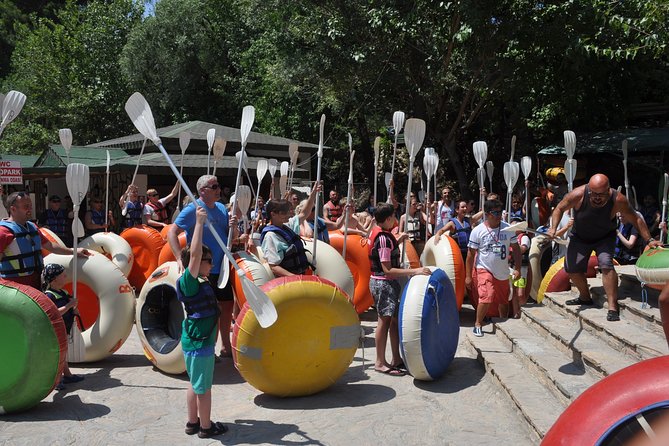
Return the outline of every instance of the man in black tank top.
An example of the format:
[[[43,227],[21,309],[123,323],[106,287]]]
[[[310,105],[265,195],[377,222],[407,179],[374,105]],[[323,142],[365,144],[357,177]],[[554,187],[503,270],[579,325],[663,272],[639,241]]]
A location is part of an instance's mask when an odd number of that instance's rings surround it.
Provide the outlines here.
[[[650,247],[661,246],[660,242],[652,239],[643,218],[636,213],[625,196],[610,187],[608,177],[602,174],[594,174],[586,185],[580,186],[565,196],[556,207],[552,215],[552,222],[559,222],[563,214],[571,209],[574,209],[574,223],[565,260],[565,270],[579,291],[579,297],[566,302],[567,305],[593,305],[587,282],[586,273],[590,253],[595,250],[609,307],[607,321],[619,321],[618,300],[618,282],[612,259],[615,248],[616,213],[620,212],[635,226],[643,240],[648,242]],[[548,237],[554,237],[557,229],[556,225],[547,232]]]

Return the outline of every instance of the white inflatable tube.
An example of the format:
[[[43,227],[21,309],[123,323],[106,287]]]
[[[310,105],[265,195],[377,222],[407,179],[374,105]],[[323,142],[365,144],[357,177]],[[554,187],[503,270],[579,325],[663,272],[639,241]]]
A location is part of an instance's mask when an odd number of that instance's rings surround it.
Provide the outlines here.
[[[328,244],[320,240],[317,240],[316,257],[317,263],[317,267],[314,274],[330,281],[335,284],[345,292],[351,302],[353,302],[355,287],[354,278],[345,260],[337,250]],[[311,246],[312,240],[304,241],[308,261],[312,262],[313,258],[312,254],[307,248]]]
[[[78,246],[84,248],[98,252],[106,256],[127,276],[132,268],[134,258],[130,244],[124,239],[115,233],[107,232],[101,232],[92,235],[79,242]]]

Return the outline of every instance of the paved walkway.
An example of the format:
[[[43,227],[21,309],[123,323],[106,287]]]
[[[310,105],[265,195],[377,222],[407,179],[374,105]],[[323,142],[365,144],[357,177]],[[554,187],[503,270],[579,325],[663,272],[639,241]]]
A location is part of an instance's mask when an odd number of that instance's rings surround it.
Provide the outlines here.
[[[86,375],[86,381],[68,386],[66,391],[54,392],[36,407],[24,413],[0,417],[0,444],[34,445],[39,444],[133,445],[200,444],[346,445],[508,445],[519,446],[535,444],[536,440],[505,395],[492,384],[473,355],[462,346],[463,332],[458,353],[446,376],[435,382],[419,382],[410,377],[393,377],[374,372],[371,360],[374,356],[373,322],[362,322],[367,334],[364,352],[359,350],[346,374],[334,385],[320,394],[301,398],[281,399],[261,394],[242,379],[229,359],[217,365],[213,391],[213,413],[215,419],[230,424],[230,431],[216,440],[204,440],[184,435],[186,376],[168,376],[154,369],[143,354],[135,329],[120,351],[103,361],[84,367],[73,367],[73,372]],[[473,317],[471,311],[463,313],[462,330],[470,330]]]

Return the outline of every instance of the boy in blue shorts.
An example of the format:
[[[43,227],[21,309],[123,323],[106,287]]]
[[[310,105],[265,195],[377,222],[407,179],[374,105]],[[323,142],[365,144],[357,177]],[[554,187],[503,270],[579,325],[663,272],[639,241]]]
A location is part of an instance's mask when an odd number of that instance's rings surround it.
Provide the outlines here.
[[[228,428],[220,422],[212,422],[210,417],[211,411],[211,395],[215,358],[215,346],[217,338],[217,324],[220,312],[214,291],[206,278],[212,268],[212,255],[210,249],[202,244],[203,227],[207,218],[207,211],[198,205],[196,213],[196,222],[190,246],[183,249],[181,256],[182,264],[188,266],[177,282],[177,297],[184,305],[187,315],[182,324],[181,343],[187,370],[191,385],[187,394],[188,421],[185,430],[188,435],[198,434],[201,439],[217,436],[226,432]]]

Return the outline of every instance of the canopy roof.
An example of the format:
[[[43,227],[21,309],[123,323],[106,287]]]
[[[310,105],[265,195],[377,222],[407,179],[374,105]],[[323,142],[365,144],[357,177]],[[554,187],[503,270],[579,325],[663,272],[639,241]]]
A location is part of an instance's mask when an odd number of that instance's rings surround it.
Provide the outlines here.
[[[628,139],[628,152],[630,155],[635,154],[642,154],[646,155],[650,152],[658,152],[669,150],[669,128],[650,128],[646,129],[634,129],[610,131],[592,133],[576,134],[576,154],[621,153],[622,149],[622,141]],[[542,148],[538,153],[540,155],[566,155],[564,148],[557,145],[553,145]]]

